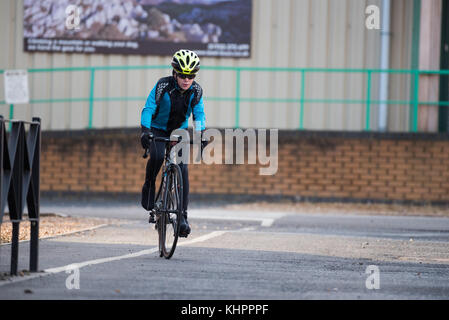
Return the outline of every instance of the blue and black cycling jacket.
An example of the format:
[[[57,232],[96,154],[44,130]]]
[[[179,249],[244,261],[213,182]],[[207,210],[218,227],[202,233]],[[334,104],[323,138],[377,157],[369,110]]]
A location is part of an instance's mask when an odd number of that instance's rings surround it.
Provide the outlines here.
[[[152,90],[141,113],[141,125],[147,128],[155,128],[167,131],[169,133],[178,128],[187,129],[189,116],[193,113],[194,126],[195,130],[205,130],[205,120],[204,105],[202,95],[202,89],[199,84],[193,82],[192,86],[182,94],[174,76],[168,76],[160,79]]]

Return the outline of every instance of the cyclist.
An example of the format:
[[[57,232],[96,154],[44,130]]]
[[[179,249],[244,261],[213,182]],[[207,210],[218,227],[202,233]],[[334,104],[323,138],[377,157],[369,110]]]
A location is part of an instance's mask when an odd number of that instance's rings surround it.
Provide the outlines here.
[[[196,125],[193,130],[205,130],[205,117],[201,86],[193,80],[200,69],[200,60],[197,54],[190,50],[179,50],[173,56],[171,64],[172,68],[172,75],[160,79],[151,91],[141,114],[141,142],[143,149],[150,149],[150,158],[147,163],[145,181],[142,190],[141,205],[150,212],[149,223],[154,223],[154,202],[156,188],[155,181],[164,160],[165,146],[163,142],[151,141],[155,137],[164,137],[169,138],[172,131],[179,128],[187,130],[189,117],[192,113]],[[181,163],[180,167],[182,172],[183,186],[183,213],[180,220],[180,236],[186,237],[191,230],[187,220],[187,213],[189,189],[188,170],[187,164]]]

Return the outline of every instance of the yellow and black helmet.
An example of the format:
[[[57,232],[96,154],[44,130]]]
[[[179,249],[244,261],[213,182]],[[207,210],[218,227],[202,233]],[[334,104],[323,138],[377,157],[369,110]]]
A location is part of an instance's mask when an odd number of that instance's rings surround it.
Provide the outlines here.
[[[176,72],[188,75],[196,75],[200,68],[200,60],[198,56],[194,51],[188,50],[183,49],[176,52],[173,56],[172,62],[171,64],[173,68]]]

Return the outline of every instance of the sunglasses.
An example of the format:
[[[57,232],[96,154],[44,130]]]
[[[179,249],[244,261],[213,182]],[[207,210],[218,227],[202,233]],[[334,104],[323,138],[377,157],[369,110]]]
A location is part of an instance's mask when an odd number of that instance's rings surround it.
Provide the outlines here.
[[[182,79],[187,79],[185,78],[189,79],[193,79],[197,76],[193,74],[191,75],[189,75],[178,73],[176,74]]]

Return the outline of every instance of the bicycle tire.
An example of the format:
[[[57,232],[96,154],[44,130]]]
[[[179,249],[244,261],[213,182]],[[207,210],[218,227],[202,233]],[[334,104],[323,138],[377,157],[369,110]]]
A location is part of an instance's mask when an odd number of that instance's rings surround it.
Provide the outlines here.
[[[181,169],[177,164],[171,164],[168,169],[164,195],[164,201],[160,224],[161,230],[162,252],[163,256],[167,259],[170,259],[175,251],[179,235],[180,227],[179,221],[181,217],[183,205],[183,185]]]
[[[162,257],[163,257],[163,251],[162,246],[163,240],[163,234],[162,236],[163,231],[161,227],[161,218],[159,218],[156,223],[157,223],[156,228],[157,228],[159,243],[159,256]]]
[[[156,210],[156,222],[155,229],[157,230],[158,234],[158,242],[159,256],[163,258],[163,248],[162,250],[163,237],[162,233],[163,231],[161,227],[161,218],[162,200],[164,197],[165,192],[164,177],[161,181],[158,192],[156,198],[155,204]]]

